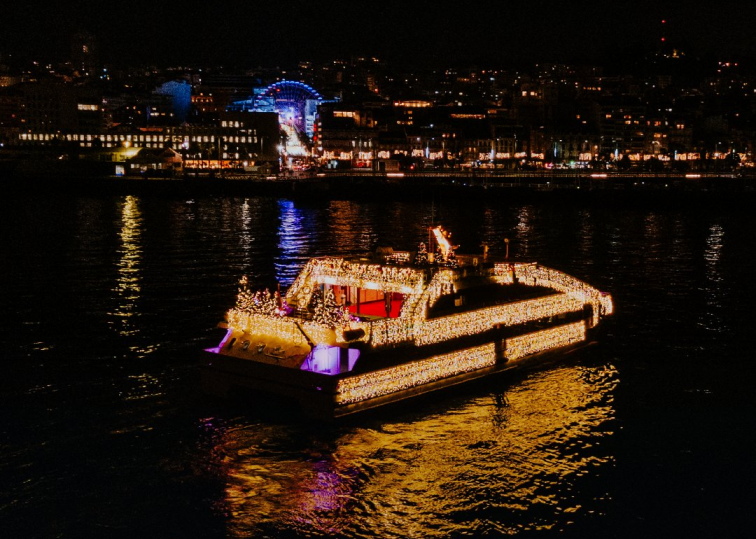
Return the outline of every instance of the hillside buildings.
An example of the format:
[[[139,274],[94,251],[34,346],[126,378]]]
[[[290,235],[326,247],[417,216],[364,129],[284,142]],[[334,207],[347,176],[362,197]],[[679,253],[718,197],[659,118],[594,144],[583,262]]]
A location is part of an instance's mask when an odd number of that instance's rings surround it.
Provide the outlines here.
[[[0,143],[4,149],[45,152],[57,158],[110,160],[118,164],[134,158],[139,149],[172,149],[182,157],[184,168],[244,170],[264,163],[282,169],[424,170],[477,168],[526,169],[579,168],[632,170],[719,170],[752,167],[756,134],[756,79],[734,63],[680,67],[681,55],[653,57],[646,74],[605,75],[600,67],[540,64],[525,72],[471,68],[398,72],[375,58],[357,58],[320,65],[304,62],[294,70],[219,71],[183,68],[110,71],[97,65],[96,46],[90,36],[82,35],[73,49],[75,60],[65,66],[42,66],[20,69],[0,64]],[[295,97],[275,99],[287,83],[312,90],[297,105]]]

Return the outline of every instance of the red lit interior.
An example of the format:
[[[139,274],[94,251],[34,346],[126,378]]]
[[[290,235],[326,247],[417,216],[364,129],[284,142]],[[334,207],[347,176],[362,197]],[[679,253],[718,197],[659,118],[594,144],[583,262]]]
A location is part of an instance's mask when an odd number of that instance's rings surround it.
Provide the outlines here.
[[[354,287],[344,287],[336,285],[333,288],[335,298],[338,303],[345,301],[349,307],[349,311],[354,314],[366,315],[380,317],[387,317],[387,296],[381,290],[374,290],[362,289]],[[404,298],[404,295],[400,293],[390,293],[390,310],[388,317],[393,318],[398,318]]]

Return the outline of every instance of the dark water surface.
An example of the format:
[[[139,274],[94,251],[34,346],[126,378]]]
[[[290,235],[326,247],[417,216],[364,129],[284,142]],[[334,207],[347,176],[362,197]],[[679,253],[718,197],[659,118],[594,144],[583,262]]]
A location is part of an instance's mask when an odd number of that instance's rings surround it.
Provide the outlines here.
[[[0,369],[0,538],[441,537],[752,537],[756,523],[756,379],[754,337],[756,215],[745,208],[576,205],[530,202],[401,203],[307,202],[268,198],[132,196],[9,196],[0,201],[1,356]],[[410,249],[423,238],[432,214],[453,232],[461,251],[476,251],[485,240],[500,254],[507,236],[513,253],[565,271],[613,294],[617,311],[600,343],[541,368],[335,425],[311,423],[263,406],[247,407],[208,400],[197,392],[196,360],[233,300],[241,274],[262,285],[289,284],[310,256],[371,251],[381,244]]]

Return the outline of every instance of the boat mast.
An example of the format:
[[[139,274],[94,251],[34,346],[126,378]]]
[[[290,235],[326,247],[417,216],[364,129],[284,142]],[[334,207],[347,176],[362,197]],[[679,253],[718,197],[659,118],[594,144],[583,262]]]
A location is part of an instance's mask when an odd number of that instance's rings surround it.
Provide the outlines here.
[[[430,224],[428,228],[428,253],[434,253],[432,242],[432,231],[434,227],[434,213],[435,209],[434,204],[435,199],[432,196],[432,200],[431,215]]]

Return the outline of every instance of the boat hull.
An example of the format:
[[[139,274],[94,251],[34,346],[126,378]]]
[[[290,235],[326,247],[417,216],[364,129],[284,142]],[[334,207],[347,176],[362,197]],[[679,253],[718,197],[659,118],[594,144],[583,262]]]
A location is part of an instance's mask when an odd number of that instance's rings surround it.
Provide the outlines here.
[[[533,354],[514,361],[497,362],[489,366],[445,377],[408,388],[349,403],[340,403],[339,381],[346,377],[324,375],[306,371],[297,371],[228,356],[207,352],[201,364],[201,384],[204,393],[223,398],[251,397],[266,403],[285,403],[295,405],[305,416],[315,419],[329,421],[384,407],[437,392],[444,391],[512,371],[544,364],[564,356],[578,349],[595,343],[595,341],[583,341]]]

